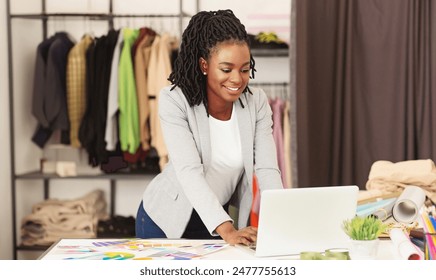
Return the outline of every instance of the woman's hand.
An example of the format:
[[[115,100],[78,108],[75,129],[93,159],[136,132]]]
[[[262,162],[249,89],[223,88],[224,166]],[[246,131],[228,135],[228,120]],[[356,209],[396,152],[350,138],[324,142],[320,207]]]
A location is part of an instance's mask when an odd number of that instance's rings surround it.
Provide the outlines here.
[[[251,226],[238,230],[236,230],[231,222],[225,222],[216,228],[216,232],[228,243],[231,245],[240,244],[250,245],[252,243],[256,241],[257,237],[257,228]]]

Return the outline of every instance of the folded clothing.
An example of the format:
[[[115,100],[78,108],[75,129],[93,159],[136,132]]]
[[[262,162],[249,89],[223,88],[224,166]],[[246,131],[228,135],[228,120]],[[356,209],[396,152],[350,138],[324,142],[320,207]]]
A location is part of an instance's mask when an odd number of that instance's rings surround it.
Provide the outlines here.
[[[21,236],[23,245],[30,246],[40,245],[45,246],[50,245],[62,238],[92,238],[97,236],[97,228],[98,220],[107,218],[108,216],[106,209],[107,204],[104,198],[104,192],[100,190],[95,190],[80,198],[75,200],[67,200],[49,199],[42,202],[38,203],[32,207],[32,213],[24,217],[21,224]]]

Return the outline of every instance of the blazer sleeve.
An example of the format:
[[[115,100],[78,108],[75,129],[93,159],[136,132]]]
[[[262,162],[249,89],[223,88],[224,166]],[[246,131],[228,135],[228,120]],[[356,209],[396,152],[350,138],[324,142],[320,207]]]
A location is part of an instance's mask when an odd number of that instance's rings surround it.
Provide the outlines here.
[[[174,167],[177,178],[187,198],[193,207],[198,213],[209,232],[213,235],[217,235],[215,231],[216,227],[222,223],[228,221],[233,221],[221,205],[205,179],[202,161],[199,149],[200,144],[196,142],[193,131],[196,131],[196,125],[195,115],[183,95],[177,90],[169,91],[170,87],[166,87],[160,92],[159,107],[159,115],[163,134],[168,151],[169,157]]]
[[[254,159],[255,163],[254,165],[255,173],[258,179],[259,187],[261,191],[267,189],[276,189],[283,188],[280,171],[278,166],[276,145],[273,136],[272,129],[273,125],[272,112],[267,96],[263,90],[260,89],[254,93],[254,98],[256,114],[254,141]]]

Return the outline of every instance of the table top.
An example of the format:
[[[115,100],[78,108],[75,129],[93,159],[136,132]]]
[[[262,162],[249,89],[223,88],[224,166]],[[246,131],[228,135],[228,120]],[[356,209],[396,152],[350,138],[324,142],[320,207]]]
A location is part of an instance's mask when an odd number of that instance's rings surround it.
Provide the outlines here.
[[[44,260],[88,259],[99,260],[123,259],[136,260],[158,260],[162,259],[166,260],[191,259],[220,260],[253,260],[257,259],[261,260],[270,259],[278,260],[283,259],[290,259],[299,260],[299,255],[268,257],[255,257],[253,253],[249,252],[239,246],[230,246],[222,240],[197,240],[175,239],[94,239],[61,239],[50,247],[39,259]],[[380,240],[377,258],[379,260],[393,260],[400,259],[390,239],[385,240]]]

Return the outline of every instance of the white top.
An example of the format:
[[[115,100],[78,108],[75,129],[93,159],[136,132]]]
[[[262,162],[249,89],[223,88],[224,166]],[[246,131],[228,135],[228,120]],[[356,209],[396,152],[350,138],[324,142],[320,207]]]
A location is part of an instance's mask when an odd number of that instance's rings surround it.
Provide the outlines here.
[[[243,163],[241,143],[236,110],[234,106],[230,120],[222,121],[209,116],[209,121],[211,144],[211,167],[205,172],[206,180],[209,184],[216,195],[219,201],[222,205],[226,204],[230,199],[242,174],[243,168]]]
[[[106,149],[112,151],[116,149],[116,145],[118,141],[118,130],[116,116],[117,118],[116,112],[117,113],[119,107],[118,100],[118,68],[121,51],[121,46],[123,42],[123,33],[124,29],[121,29],[119,33],[117,42],[115,47],[111,64],[111,71],[109,84],[108,99],[108,103],[106,125],[105,133]]]

